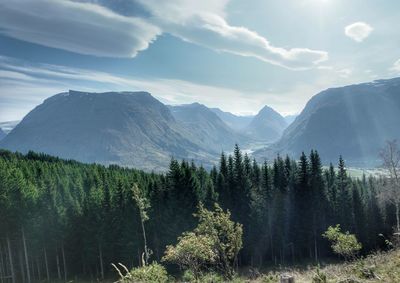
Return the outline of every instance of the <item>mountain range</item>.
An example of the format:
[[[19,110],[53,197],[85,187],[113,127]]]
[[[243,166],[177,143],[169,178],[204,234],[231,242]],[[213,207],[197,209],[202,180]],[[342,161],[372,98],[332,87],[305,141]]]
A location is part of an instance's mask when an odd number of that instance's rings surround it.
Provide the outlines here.
[[[105,164],[116,164],[144,169],[161,171],[166,169],[172,157],[179,159],[189,159],[208,167],[214,165],[221,151],[231,151],[236,143],[260,161],[274,157],[278,153],[298,157],[302,151],[308,152],[312,149],[318,150],[325,163],[337,161],[339,155],[343,155],[348,164],[359,166],[375,166],[379,162],[378,154],[386,140],[400,139],[400,78],[327,89],[315,95],[292,123],[268,106],[263,107],[256,116],[239,116],[197,103],[182,105],[165,105],[146,92],[117,92],[95,93],[72,91],[58,94],[47,99],[33,110],[19,123],[6,123],[12,132],[0,131],[0,147],[15,151],[26,152],[31,150],[85,162],[95,162]]]
[[[47,99],[28,114],[0,143],[2,148],[24,152],[31,150],[85,162],[95,162],[105,164],[118,164],[150,170],[163,170],[173,156],[178,159],[185,158],[209,162],[213,156],[189,139],[190,133],[177,122],[167,107],[146,92],[122,92],[90,93],[74,91],[61,93]]]
[[[254,115],[241,116],[235,115],[229,112],[223,111],[221,109],[217,108],[210,108],[211,112],[212,111],[231,128],[238,132],[241,132],[250,124],[254,117]]]

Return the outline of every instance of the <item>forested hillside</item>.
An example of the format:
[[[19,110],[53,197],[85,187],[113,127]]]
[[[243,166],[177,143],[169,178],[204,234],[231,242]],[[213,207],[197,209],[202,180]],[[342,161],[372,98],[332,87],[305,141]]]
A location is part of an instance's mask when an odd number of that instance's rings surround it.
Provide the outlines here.
[[[130,267],[140,264],[143,250],[143,241],[138,209],[132,197],[132,187],[136,183],[150,201],[149,219],[146,225],[149,248],[154,252],[150,260],[160,260],[167,244],[175,244],[180,234],[193,228],[197,224],[193,214],[200,201],[208,208],[216,201],[225,209],[230,209],[234,220],[243,224],[243,249],[239,255],[239,266],[278,265],[300,260],[314,260],[332,256],[328,242],[321,235],[329,226],[340,223],[343,231],[354,232],[363,245],[363,253],[384,245],[384,239],[377,234],[390,235],[395,222],[395,212],[393,204],[378,202],[377,190],[383,180],[371,178],[351,179],[347,174],[342,158],[336,171],[332,165],[328,170],[322,169],[318,153],[313,151],[309,156],[301,155],[299,162],[278,156],[272,163],[257,164],[236,147],[232,156],[221,155],[220,164],[209,172],[189,162],[172,160],[167,174],[146,173],[142,171],[114,166],[89,165],[33,153],[23,155],[0,151],[0,263],[3,276],[16,276],[18,282],[31,282],[41,279],[69,279],[77,277],[101,278],[115,275],[110,264],[120,262]]]

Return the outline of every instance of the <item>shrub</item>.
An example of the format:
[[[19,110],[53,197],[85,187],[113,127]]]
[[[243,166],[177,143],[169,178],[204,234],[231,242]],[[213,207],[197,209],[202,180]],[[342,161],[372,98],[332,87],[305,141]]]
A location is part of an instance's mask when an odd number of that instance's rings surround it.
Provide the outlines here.
[[[351,234],[347,231],[346,233],[341,232],[340,225],[338,224],[334,227],[330,226],[326,232],[322,236],[326,238],[333,243],[331,246],[334,252],[339,255],[344,257],[346,260],[354,257],[359,250],[361,250],[362,246],[358,241],[355,235]]]
[[[181,268],[185,269],[189,269],[193,274],[195,278],[198,278],[205,266],[210,265],[215,263],[216,255],[213,249],[213,240],[210,236],[204,235],[197,235],[193,232],[184,233],[179,239],[178,237],[178,242],[176,246],[167,246],[167,247],[163,261],[167,261],[177,263]]]
[[[168,246],[165,255],[162,260],[178,264],[185,269],[189,269],[193,272],[194,276],[198,279],[202,272],[211,268],[222,273],[226,279],[232,279],[234,274],[234,266],[236,262],[238,254],[242,246],[242,233],[243,235],[242,225],[234,222],[230,218],[230,211],[224,212],[222,208],[216,204],[214,210],[210,211],[206,209],[200,204],[197,214],[194,215],[199,218],[199,224],[193,231],[184,233],[178,238],[178,242],[176,246]]]
[[[118,267],[113,264],[114,268],[118,271],[120,278],[117,282],[124,283],[164,283],[169,281],[169,278],[166,269],[161,265],[157,263],[153,263],[146,266],[134,268],[129,271],[123,264],[118,264],[127,272],[124,276],[121,271]]]

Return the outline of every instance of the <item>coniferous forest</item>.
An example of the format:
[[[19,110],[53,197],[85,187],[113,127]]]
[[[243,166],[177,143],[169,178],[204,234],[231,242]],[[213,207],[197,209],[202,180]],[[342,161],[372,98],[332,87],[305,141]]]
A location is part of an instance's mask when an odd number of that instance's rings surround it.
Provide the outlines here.
[[[322,168],[320,157],[316,151],[301,155],[298,160],[277,156],[275,160],[261,164],[251,159],[236,146],[232,155],[221,154],[219,165],[209,170],[186,161],[171,160],[168,173],[150,173],[120,167],[78,163],[31,152],[25,155],[4,151],[0,152],[0,276],[13,275],[17,282],[33,282],[41,280],[66,280],[80,277],[93,278],[116,277],[110,263],[120,262],[129,267],[140,265],[143,252],[143,240],[140,214],[132,195],[132,187],[136,184],[149,201],[148,219],[146,223],[147,245],[152,251],[151,260],[161,261],[167,245],[176,244],[178,236],[196,226],[197,221],[194,215],[200,202],[206,207],[211,207],[216,203],[231,212],[233,220],[243,225],[243,246],[238,259],[238,266],[263,266],[295,263],[301,261],[317,262],[322,259],[334,256],[327,241],[322,235],[328,226],[340,224],[343,231],[354,233],[362,244],[362,254],[385,246],[385,235],[390,235],[396,222],[395,207],[389,202],[378,201],[378,191],[384,179],[374,177],[352,178],[348,175],[343,159],[339,157],[338,164]],[[172,266],[168,266],[172,273],[178,271]]]

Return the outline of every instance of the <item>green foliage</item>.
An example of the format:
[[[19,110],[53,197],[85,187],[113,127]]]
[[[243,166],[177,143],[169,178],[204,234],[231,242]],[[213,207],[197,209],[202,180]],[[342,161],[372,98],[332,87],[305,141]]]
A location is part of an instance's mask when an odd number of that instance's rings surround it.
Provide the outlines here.
[[[132,188],[132,192],[133,198],[139,210],[141,219],[144,222],[148,220],[149,220],[148,214],[147,212],[151,206],[148,200],[144,194],[140,189],[138,185],[135,183]]]
[[[46,155],[31,152],[26,155],[0,150],[0,242],[4,258],[9,258],[6,239],[10,241],[17,282],[23,280],[19,255],[25,253],[22,243],[22,227],[25,232],[29,265],[39,265],[42,281],[46,273],[44,252],[48,259],[50,282],[58,276],[57,265],[52,263],[59,257],[61,277],[64,277],[64,262],[62,254],[64,249],[67,280],[83,274],[99,278],[112,276],[111,262],[129,262],[129,268],[143,264],[141,257],[147,250],[146,262],[150,253],[147,244],[154,252],[154,257],[159,258],[164,254],[166,246],[171,244],[186,231],[212,238],[213,242],[230,244],[214,245],[215,262],[204,267],[227,276],[233,273],[234,266],[262,266],[268,263],[284,265],[289,261],[318,260],[332,252],[321,236],[328,226],[339,223],[344,231],[351,231],[362,244],[364,252],[386,247],[385,241],[392,233],[392,227],[396,224],[395,209],[390,202],[378,201],[378,195],[385,180],[373,177],[360,179],[349,178],[342,158],[338,170],[333,167],[323,168],[317,152],[301,156],[298,161],[279,156],[268,163],[259,164],[241,152],[237,145],[232,156],[222,154],[220,164],[209,171],[190,162],[172,160],[168,171],[164,173],[150,173],[113,165],[105,166],[68,161]],[[224,238],[224,235],[237,235],[239,230],[224,217],[218,220],[218,213],[210,210],[215,202],[219,203],[223,212],[229,210],[231,221],[241,223],[241,237]],[[197,219],[193,215],[198,209],[199,201],[211,212],[202,214],[203,220],[197,232]],[[10,265],[6,260],[4,274],[11,274]],[[39,281],[38,271],[31,275],[35,281]]]
[[[214,244],[213,238],[207,235],[196,234],[192,232],[185,232],[182,236],[178,238],[178,242],[176,246],[168,245],[165,254],[162,260],[178,264],[182,268],[191,270],[197,279],[200,275],[202,270],[203,270],[208,266],[215,264],[217,256],[213,248]]]
[[[157,263],[152,263],[142,267],[133,268],[132,270],[128,271],[125,266],[120,264],[122,268],[127,272],[124,276],[120,269],[113,265],[119,274],[120,278],[117,282],[124,283],[165,283],[170,281],[166,270],[163,266]]]
[[[322,236],[326,238],[333,243],[331,246],[334,252],[339,255],[344,257],[345,259],[352,258],[361,250],[362,246],[358,241],[355,235],[351,234],[347,231],[345,234],[341,232],[340,224],[338,224],[334,227],[330,226],[327,231]]]
[[[176,246],[168,246],[163,260],[178,264],[184,268],[189,268],[198,279],[202,271],[209,267],[214,267],[219,271],[227,278],[232,278],[234,264],[237,259],[237,256],[242,246],[242,225],[233,222],[230,218],[231,216],[229,212],[224,212],[220,206],[216,203],[213,211],[209,211],[200,203],[196,216],[199,220],[198,226],[191,232],[187,232],[178,238],[178,242]]]
[[[207,272],[209,273],[206,273],[199,278],[198,282],[205,283],[221,283],[226,282],[224,278],[224,277],[217,273],[211,272]]]

